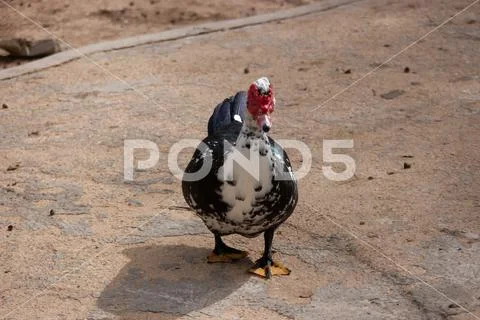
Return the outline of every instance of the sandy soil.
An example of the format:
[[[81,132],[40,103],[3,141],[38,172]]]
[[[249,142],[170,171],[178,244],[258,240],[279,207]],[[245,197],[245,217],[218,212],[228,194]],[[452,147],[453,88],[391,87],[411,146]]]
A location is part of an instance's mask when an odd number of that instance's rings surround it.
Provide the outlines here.
[[[469,4],[468,0],[448,1],[393,1],[369,0],[296,19],[91,55],[96,65],[85,59],[0,82],[0,150],[0,317],[7,319],[323,319],[456,320],[477,319],[480,315],[480,68],[479,41],[480,5],[476,5],[351,87],[344,89]],[[220,100],[246,87],[259,76],[268,75],[275,87],[277,103],[271,135],[275,139],[301,139],[313,152],[313,165],[310,174],[300,182],[300,203],[292,216],[277,232],[274,242],[277,257],[293,270],[291,276],[265,281],[244,272],[262,252],[263,240],[230,236],[225,242],[250,252],[249,259],[228,265],[207,265],[206,256],[214,244],[211,234],[185,205],[179,183],[166,166],[168,149],[182,138],[203,138],[211,110]],[[331,182],[323,176],[322,139],[354,139],[354,149],[343,151],[356,159],[356,176],[347,182]],[[136,172],[133,183],[123,180],[124,139],[149,139],[158,145],[161,159],[155,168]],[[298,154],[289,150],[295,168],[302,164]]]
[[[291,7],[311,2],[314,0],[241,0],[237,1],[217,0],[202,1],[190,0],[110,0],[96,1],[90,0],[82,1],[46,0],[6,0],[7,3],[59,38],[76,47],[97,42],[165,30],[188,24],[229,19],[253,15]],[[50,34],[4,4],[0,3],[0,38],[24,37],[34,39],[52,38]],[[27,62],[28,60],[0,57],[0,68],[4,68]],[[64,43],[60,43],[63,48],[69,47]]]

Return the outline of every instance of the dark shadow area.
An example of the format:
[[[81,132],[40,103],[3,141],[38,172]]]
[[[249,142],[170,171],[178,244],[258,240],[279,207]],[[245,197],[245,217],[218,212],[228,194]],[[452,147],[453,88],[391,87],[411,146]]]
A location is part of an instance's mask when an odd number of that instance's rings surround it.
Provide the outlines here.
[[[39,57],[26,58],[16,57],[8,55],[4,56],[5,55],[0,55],[0,69],[4,69],[17,66],[23,64],[36,60]]]
[[[112,282],[108,284],[98,299],[97,304],[103,310],[123,317],[130,318],[145,312],[155,313],[163,319],[172,319],[205,307],[225,298],[237,289],[251,277],[247,272],[252,263],[250,259],[244,259],[235,263],[227,264],[208,264],[205,259],[211,250],[183,245],[167,245],[165,246],[148,246],[126,249],[123,253],[131,260],[122,269]]]

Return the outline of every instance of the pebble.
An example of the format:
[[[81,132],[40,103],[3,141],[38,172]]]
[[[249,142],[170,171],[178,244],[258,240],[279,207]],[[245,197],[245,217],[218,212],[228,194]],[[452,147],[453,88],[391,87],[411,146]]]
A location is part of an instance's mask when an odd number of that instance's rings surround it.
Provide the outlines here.
[[[310,298],[312,297],[314,293],[310,290],[304,290],[306,291],[299,294],[299,298]]]
[[[129,206],[140,207],[144,206],[143,205],[143,203],[137,200],[133,199],[129,199],[127,202]]]
[[[396,89],[391,91],[390,91],[386,93],[380,95],[383,99],[390,100],[394,99],[404,94],[406,92],[403,90]]]
[[[7,169],[7,171],[12,171],[17,170],[20,166],[19,162],[18,164],[17,162],[16,164],[8,166]]]

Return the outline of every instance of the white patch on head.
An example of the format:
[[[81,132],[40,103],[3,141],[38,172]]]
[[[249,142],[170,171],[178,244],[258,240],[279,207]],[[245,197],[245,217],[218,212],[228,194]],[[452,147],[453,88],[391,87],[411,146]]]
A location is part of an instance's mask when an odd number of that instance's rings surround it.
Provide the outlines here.
[[[237,115],[234,115],[233,119],[238,122],[242,123],[242,119],[241,119],[240,115],[236,114]]]
[[[254,83],[257,88],[262,94],[266,94],[269,92],[270,88],[270,83],[267,77],[264,77],[257,79]]]

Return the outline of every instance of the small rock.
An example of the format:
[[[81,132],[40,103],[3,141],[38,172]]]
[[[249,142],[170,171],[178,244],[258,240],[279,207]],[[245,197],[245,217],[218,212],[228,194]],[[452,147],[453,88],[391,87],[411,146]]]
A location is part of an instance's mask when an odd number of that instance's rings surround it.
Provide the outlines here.
[[[365,225],[365,222],[364,221],[360,221],[359,224],[360,225]]]
[[[49,55],[60,51],[60,47],[56,39],[29,40],[22,38],[14,38],[10,39],[4,39],[0,40],[0,48],[10,53],[10,56],[15,57],[36,57]]]
[[[7,169],[7,171],[12,171],[17,170],[20,166],[19,162],[18,164],[17,162],[16,164],[8,166]]]
[[[404,162],[403,168],[406,169],[410,169],[411,168],[411,164],[410,163]]]
[[[248,67],[244,68],[244,74],[248,74],[250,71]]]
[[[313,292],[309,290],[304,292],[303,292],[299,294],[299,298],[311,298],[313,296]]]
[[[10,270],[5,270],[4,273],[7,274],[5,273],[10,273]]]
[[[395,173],[393,171],[389,171],[388,170],[387,175],[392,175]]]
[[[406,242],[411,242],[414,240],[411,238],[406,238]]]
[[[351,74],[352,70],[351,72],[351,69],[348,69],[344,71],[344,74]]]
[[[129,4],[130,6],[134,6],[134,2],[132,0]]]
[[[404,90],[400,90],[396,89],[391,91],[390,91],[386,93],[380,95],[383,99],[390,100],[394,99],[404,94],[405,92]]]
[[[384,44],[384,47],[388,47],[387,48],[391,46],[390,44]]]
[[[371,176],[370,175],[367,179],[369,180],[373,180],[374,178]]]
[[[39,131],[33,131],[29,133],[28,132],[28,136],[39,136]]]
[[[144,206],[143,205],[143,203],[137,200],[133,199],[129,199],[127,202],[129,206],[140,207]]]
[[[402,155],[403,158],[414,158],[414,156],[412,155]]]
[[[8,109],[8,105],[5,103],[2,104],[2,109]]]
[[[404,69],[404,73],[409,73],[410,72],[410,68],[409,67],[405,67]]]
[[[52,208],[49,212],[49,216],[53,216],[55,213],[55,212]]]
[[[12,231],[13,229],[13,225],[8,225],[7,227],[7,231]]]

